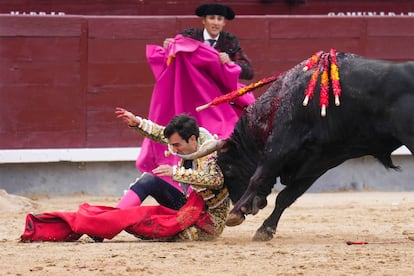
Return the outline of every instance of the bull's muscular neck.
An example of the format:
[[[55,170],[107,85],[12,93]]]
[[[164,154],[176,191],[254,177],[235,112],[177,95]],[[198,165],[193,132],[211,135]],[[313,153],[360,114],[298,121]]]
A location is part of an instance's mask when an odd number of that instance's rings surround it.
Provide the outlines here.
[[[281,101],[280,97],[274,97],[269,101],[268,105],[259,104],[255,105],[247,114],[249,118],[247,122],[248,122],[248,128],[255,134],[256,138],[264,144],[267,140],[273,129],[273,124],[275,115],[279,108]],[[266,116],[261,116],[258,114],[263,114],[265,109],[268,112],[265,112]]]

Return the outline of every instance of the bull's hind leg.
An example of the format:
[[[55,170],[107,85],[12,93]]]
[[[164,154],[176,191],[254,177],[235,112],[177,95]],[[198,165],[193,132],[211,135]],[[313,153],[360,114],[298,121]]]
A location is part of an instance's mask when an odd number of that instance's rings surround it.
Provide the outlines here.
[[[304,178],[297,180],[291,183],[285,188],[277,195],[275,203],[275,207],[273,211],[270,216],[266,219],[262,225],[256,232],[253,238],[254,241],[267,241],[272,239],[276,231],[277,225],[283,212],[287,208],[310,187],[319,176],[317,177],[312,177]]]

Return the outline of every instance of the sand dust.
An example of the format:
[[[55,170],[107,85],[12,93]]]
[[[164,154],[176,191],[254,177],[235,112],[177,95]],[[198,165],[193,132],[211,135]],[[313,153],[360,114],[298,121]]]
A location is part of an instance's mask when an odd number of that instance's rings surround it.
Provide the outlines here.
[[[414,192],[351,192],[329,193],[307,193],[297,200],[283,215],[274,239],[267,242],[253,242],[252,238],[256,230],[274,207],[275,193],[268,197],[269,205],[256,216],[249,216],[242,225],[226,229],[220,238],[213,242],[187,242],[181,243],[141,241],[130,235],[123,232],[112,240],[106,240],[102,243],[95,243],[85,235],[78,242],[65,243],[61,242],[23,243],[18,241],[24,229],[25,215],[29,212],[38,213],[48,211],[76,211],[79,204],[86,202],[95,205],[103,205],[114,206],[118,199],[114,197],[98,197],[81,194],[66,196],[41,196],[21,197],[0,191],[0,240],[1,246],[0,275],[255,275],[414,275]],[[367,241],[367,245],[346,245],[347,241]],[[155,204],[151,199],[145,204]]]

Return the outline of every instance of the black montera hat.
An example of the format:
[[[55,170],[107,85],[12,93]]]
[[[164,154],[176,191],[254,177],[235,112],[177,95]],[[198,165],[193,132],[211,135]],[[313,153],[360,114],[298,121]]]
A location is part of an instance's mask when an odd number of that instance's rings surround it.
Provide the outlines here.
[[[235,18],[235,14],[232,8],[229,7],[221,4],[217,4],[214,3],[210,4],[203,4],[198,7],[195,11],[195,14],[200,17],[202,17],[208,15],[220,15],[225,17],[226,19],[231,20]]]

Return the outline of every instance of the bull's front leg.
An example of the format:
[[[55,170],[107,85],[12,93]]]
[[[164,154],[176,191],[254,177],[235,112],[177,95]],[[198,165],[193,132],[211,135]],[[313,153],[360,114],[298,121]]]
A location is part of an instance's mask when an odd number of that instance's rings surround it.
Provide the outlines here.
[[[263,224],[256,232],[253,238],[254,241],[266,241],[271,240],[276,232],[276,229],[281,216],[285,210],[287,208],[309,189],[322,173],[316,173],[316,175],[314,171],[304,176],[299,176],[295,179],[289,183],[285,183],[286,187],[277,195],[275,203],[275,208],[270,216],[265,220]]]
[[[260,209],[263,209],[267,204],[266,196],[270,194],[271,190],[275,183],[276,179],[272,176],[273,177],[266,176],[263,172],[263,166],[258,166],[254,174],[251,178],[247,189],[243,195],[235,205],[228,215],[226,222],[226,226],[235,226],[240,224],[245,220],[245,215],[250,214],[254,215],[258,213]]]

